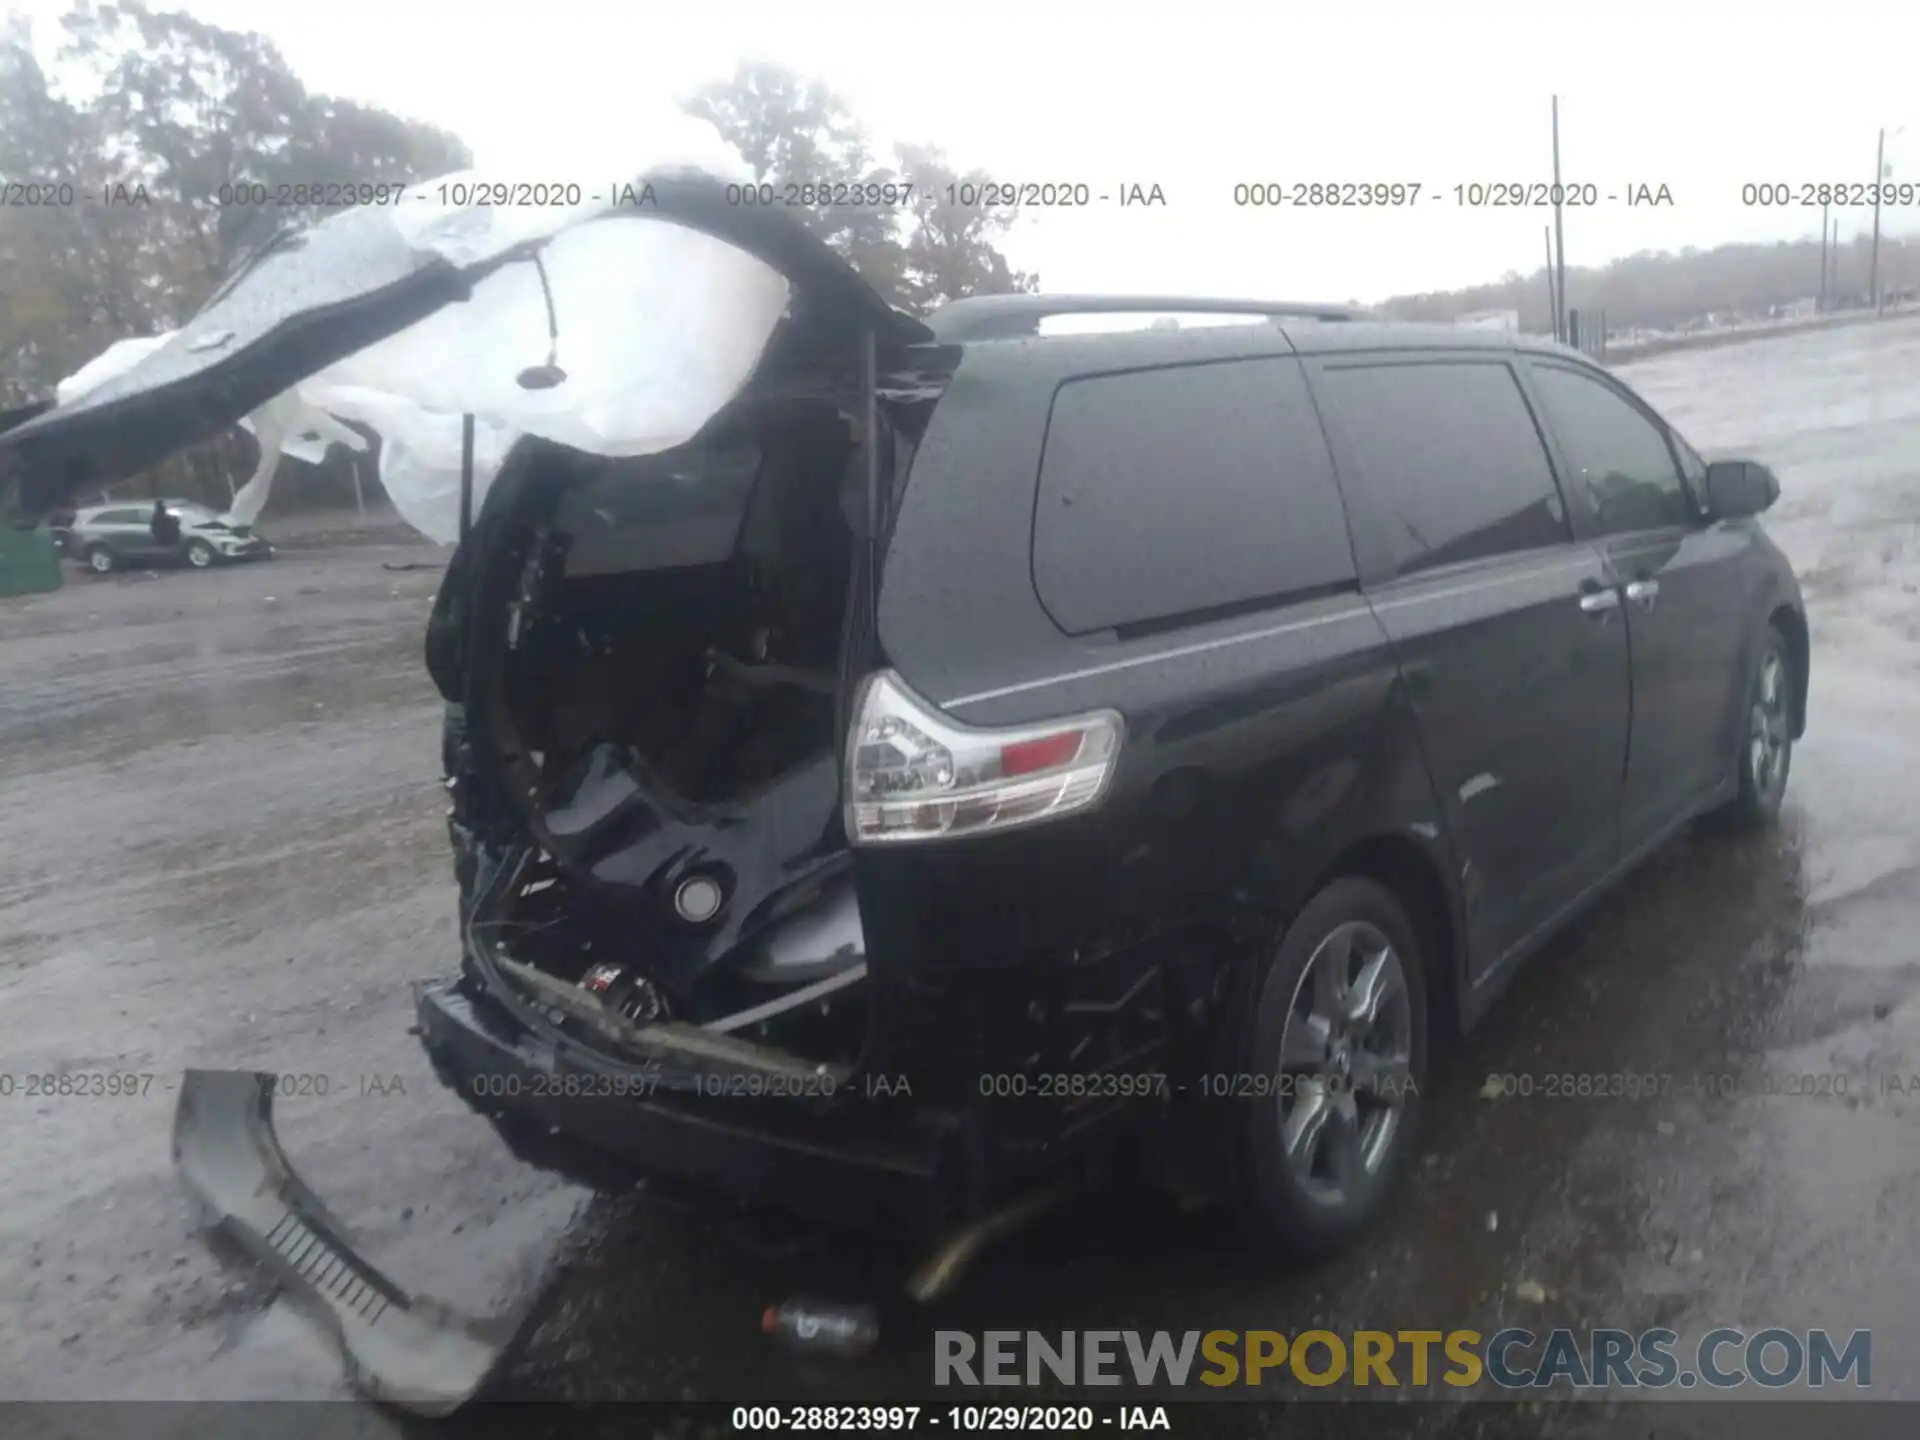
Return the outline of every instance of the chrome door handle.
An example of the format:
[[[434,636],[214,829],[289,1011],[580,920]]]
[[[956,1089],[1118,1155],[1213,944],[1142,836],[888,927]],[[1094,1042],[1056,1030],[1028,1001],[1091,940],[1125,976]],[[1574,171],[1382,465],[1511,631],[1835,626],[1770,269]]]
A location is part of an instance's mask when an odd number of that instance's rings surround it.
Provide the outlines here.
[[[1658,581],[1648,580],[1629,582],[1625,589],[1626,598],[1645,608],[1652,608],[1659,593]]]
[[[1604,614],[1619,608],[1620,598],[1618,591],[1610,588],[1585,592],[1580,596],[1579,603],[1581,610],[1588,614]]]

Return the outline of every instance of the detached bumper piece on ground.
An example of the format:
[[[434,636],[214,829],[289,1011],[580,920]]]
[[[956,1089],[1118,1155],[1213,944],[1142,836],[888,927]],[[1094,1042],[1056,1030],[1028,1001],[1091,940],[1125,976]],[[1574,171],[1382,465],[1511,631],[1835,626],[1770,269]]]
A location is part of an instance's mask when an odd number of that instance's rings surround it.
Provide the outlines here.
[[[351,1382],[369,1398],[426,1416],[446,1416],[470,1398],[491,1374],[524,1316],[475,1321],[428,1297],[409,1295],[357,1252],[341,1224],[294,1173],[277,1141],[272,1124],[272,1075],[247,1071],[187,1070],[184,1074],[173,1134],[173,1158],[183,1183],[209,1225],[231,1235],[334,1332]]]

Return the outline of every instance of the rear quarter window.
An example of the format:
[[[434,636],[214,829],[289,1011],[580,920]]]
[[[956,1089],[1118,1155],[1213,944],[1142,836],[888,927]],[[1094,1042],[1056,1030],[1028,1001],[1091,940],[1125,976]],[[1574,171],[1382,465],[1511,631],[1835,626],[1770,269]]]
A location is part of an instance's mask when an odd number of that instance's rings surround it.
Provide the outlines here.
[[[1297,359],[1282,357],[1167,367],[1069,381],[1055,394],[1041,462],[1033,530],[1033,579],[1042,603],[1063,632],[1080,634],[1166,623],[1328,591],[1356,580],[1351,547],[1328,452]]]

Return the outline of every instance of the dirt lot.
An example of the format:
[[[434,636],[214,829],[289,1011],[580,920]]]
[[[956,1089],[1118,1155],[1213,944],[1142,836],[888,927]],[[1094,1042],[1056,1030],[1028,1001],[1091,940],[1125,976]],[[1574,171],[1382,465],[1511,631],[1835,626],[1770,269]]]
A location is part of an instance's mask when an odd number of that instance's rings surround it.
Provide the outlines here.
[[[345,1217],[436,1287],[486,1308],[519,1279],[520,1227],[544,1239],[564,1222],[572,1200],[503,1157],[489,1130],[441,1092],[405,1031],[408,981],[444,968],[451,953],[451,900],[437,772],[438,716],[419,659],[420,637],[444,556],[430,545],[337,544],[247,566],[94,579],[72,568],[66,589],[6,606],[0,720],[6,824],[0,835],[0,1076],[9,1077],[0,1285],[21,1321],[0,1331],[0,1376],[45,1396],[321,1393],[338,1386],[332,1362],[307,1350],[302,1326],[242,1325],[260,1304],[192,1238],[168,1156],[169,1118],[182,1066],[260,1066],[290,1077],[277,1112],[288,1142],[324,1173]],[[46,1095],[47,1076],[141,1076],[137,1095]],[[435,1266],[433,1246],[454,1236],[455,1264]],[[467,1256],[503,1258],[470,1274]]]
[[[433,1082],[411,1037],[407,983],[454,964],[453,891],[441,828],[436,703],[419,661],[421,636],[443,551],[334,539],[249,568],[90,580],[0,607],[0,1077],[6,1142],[0,1154],[0,1384],[13,1398],[338,1395],[338,1364],[296,1315],[215,1261],[194,1236],[167,1157],[174,1084],[183,1065],[256,1066],[310,1079],[277,1108],[292,1158],[391,1271],[476,1310],[504,1305],[567,1250],[555,1296],[501,1389],[530,1397],[924,1398],[932,1370],[928,1319],[896,1312],[881,1353],[857,1370],[796,1363],[755,1334],[760,1306],[799,1287],[854,1297],[883,1287],[895,1258],[826,1243],[771,1254],[719,1214],[632,1197],[580,1211],[580,1194],[514,1164],[485,1126]],[[1920,1074],[1920,825],[1920,321],[1667,356],[1627,372],[1704,449],[1755,452],[1777,465],[1786,495],[1768,522],[1805,576],[1814,632],[1813,714],[1777,837],[1679,840],[1539,961],[1438,1081],[1419,1173],[1386,1223],[1355,1254],[1308,1272],[1252,1262],[1218,1226],[1113,1197],[1090,1203],[991,1258],[939,1320],[947,1328],[1438,1326],[1669,1324],[1686,1335],[1726,1322],[1873,1329],[1877,1395],[1920,1399],[1920,1146],[1913,1141],[1920,1098],[1885,1091],[1885,1077]],[[1580,1102],[1479,1098],[1490,1072],[1731,1072],[1739,1094]],[[133,1097],[28,1094],[32,1076],[151,1075]],[[1760,1080],[1792,1072],[1847,1075],[1847,1095],[1763,1097]]]

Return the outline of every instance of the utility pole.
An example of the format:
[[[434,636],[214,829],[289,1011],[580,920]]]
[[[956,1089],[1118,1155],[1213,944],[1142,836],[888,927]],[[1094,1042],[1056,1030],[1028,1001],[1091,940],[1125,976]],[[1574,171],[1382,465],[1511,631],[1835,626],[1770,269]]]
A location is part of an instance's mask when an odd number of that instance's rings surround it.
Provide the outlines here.
[[[1829,231],[1829,203],[1823,203],[1823,209],[1820,260],[1820,277],[1817,304],[1817,312],[1826,312],[1827,306],[1829,263],[1828,241]]]
[[[1559,313],[1559,301],[1554,272],[1554,250],[1552,230],[1551,226],[1544,226],[1543,231],[1545,245],[1546,265],[1545,272],[1549,293],[1549,314],[1555,340],[1559,339],[1558,317]]]
[[[1840,292],[1839,264],[1840,266],[1839,235],[1840,222],[1837,217],[1833,220],[1830,244],[1832,283],[1835,292]]]
[[[1562,207],[1558,98],[1557,94],[1552,97],[1552,143],[1554,232],[1557,272],[1557,305],[1555,317],[1555,338],[1564,340],[1566,335],[1565,310],[1567,304]]]
[[[1885,173],[1884,156],[1885,128],[1881,127],[1877,143],[1873,206],[1873,225],[1870,270],[1870,291],[1876,314],[1882,313],[1878,263],[1880,235],[1880,188]]]

